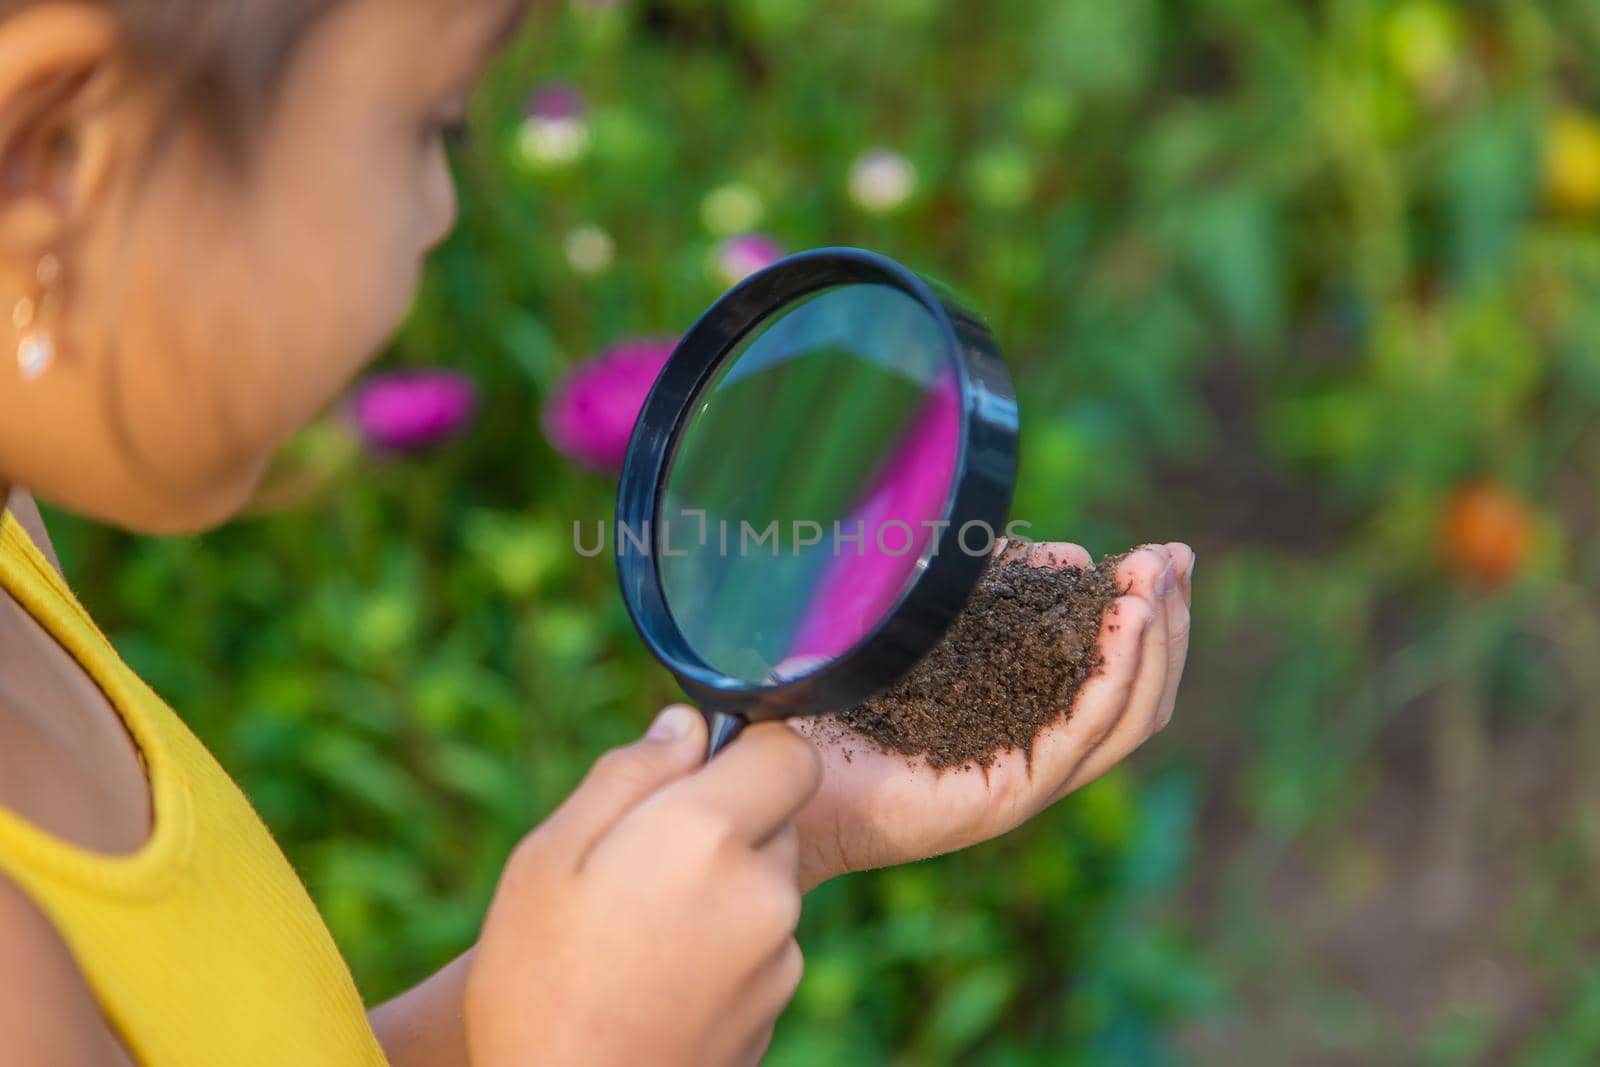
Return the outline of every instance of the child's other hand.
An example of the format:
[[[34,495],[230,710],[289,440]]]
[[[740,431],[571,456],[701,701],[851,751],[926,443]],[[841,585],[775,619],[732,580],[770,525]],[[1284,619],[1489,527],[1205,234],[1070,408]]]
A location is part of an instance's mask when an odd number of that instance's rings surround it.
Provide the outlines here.
[[[974,768],[937,772],[859,741],[841,750],[832,730],[818,730],[800,719],[795,726],[812,737],[822,756],[826,774],[820,792],[799,817],[803,884],[809,887],[843,873],[909,862],[973,845],[1008,832],[1073,791],[1099,778],[1169,723],[1187,654],[1194,552],[1186,545],[1175,544],[1144,547],[1121,562],[1117,579],[1129,588],[1107,616],[1099,640],[1105,666],[1081,689],[1070,717],[1037,737],[1031,768],[1021,751],[1002,753],[987,772]],[[1036,544],[1028,550],[1027,560],[1037,567],[1093,566],[1089,553],[1074,544]]]
[[[793,935],[801,911],[795,814],[813,797],[821,776],[817,757],[806,741],[781,723],[754,727],[713,763],[702,766],[706,737],[702,717],[686,707],[666,711],[643,741],[604,756],[563,806],[521,844],[506,867],[472,965],[464,1007],[474,1065],[724,1065],[757,1063],[801,977],[803,961]]]

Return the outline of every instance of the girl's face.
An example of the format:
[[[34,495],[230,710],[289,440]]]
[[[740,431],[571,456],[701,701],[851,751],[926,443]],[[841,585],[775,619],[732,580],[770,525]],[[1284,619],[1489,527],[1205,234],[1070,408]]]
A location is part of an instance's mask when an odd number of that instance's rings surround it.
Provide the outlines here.
[[[228,164],[200,129],[182,129],[152,155],[145,153],[163,112],[157,95],[124,85],[84,92],[60,120],[65,131],[44,165],[0,168],[0,313],[22,296],[41,254],[55,251],[63,267],[56,362],[38,381],[26,382],[13,370],[6,313],[0,319],[0,480],[12,480],[63,506],[135,528],[160,532],[200,528],[221,521],[247,501],[276,445],[323,409],[396,328],[410,303],[425,255],[452,229],[457,207],[443,142],[486,63],[521,14],[516,0],[346,0],[310,32],[292,59],[280,92],[241,166]],[[51,26],[55,4],[0,22],[0,53],[33,56],[42,67],[30,81],[0,73],[0,114],[69,55],[108,83],[115,84],[114,38],[74,4],[75,20]],[[18,222],[25,210],[59,216],[54,227]],[[98,32],[108,53],[94,56]]]

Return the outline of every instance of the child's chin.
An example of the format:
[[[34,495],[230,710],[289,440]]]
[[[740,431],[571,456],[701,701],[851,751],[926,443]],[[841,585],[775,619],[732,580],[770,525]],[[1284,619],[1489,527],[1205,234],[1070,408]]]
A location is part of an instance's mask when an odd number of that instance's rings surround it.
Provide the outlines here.
[[[125,501],[111,513],[97,514],[93,516],[133,532],[153,536],[184,536],[202,534],[222,526],[243,513],[253,498],[260,474],[255,474],[178,493],[141,495],[138,499]]]

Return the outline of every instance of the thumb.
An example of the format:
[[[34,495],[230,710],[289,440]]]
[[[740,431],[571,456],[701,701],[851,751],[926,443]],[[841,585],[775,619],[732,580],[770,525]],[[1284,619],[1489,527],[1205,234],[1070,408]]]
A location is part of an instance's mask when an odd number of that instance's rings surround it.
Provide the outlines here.
[[[579,786],[538,832],[554,849],[576,858],[578,867],[592,849],[626,814],[663,787],[697,769],[702,764],[707,742],[705,720],[696,710],[684,705],[674,705],[661,712],[640,741],[608,752],[596,762]]]

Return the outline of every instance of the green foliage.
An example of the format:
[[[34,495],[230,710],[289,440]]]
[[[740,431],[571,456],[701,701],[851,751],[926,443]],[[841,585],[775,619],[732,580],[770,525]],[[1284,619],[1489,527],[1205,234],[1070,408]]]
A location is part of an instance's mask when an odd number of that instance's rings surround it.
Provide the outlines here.
[[[1211,871],[1188,856],[1201,802],[1227,810],[1272,850],[1338,828],[1368,797],[1379,735],[1452,679],[1484,693],[1484,715],[1563,716],[1560,690],[1528,657],[1581,678],[1583,647],[1546,636],[1560,589],[1596,579],[1592,499],[1600,377],[1600,216],[1546,207],[1545,126],[1554,107],[1600,109],[1600,16],[1587,0],[1543,4],[1354,0],[999,0],[982,4],[905,0],[662,0],[541,16],[478,101],[476,144],[460,157],[464,224],[438,258],[391,363],[461,366],[486,387],[487,407],[469,438],[431,458],[371,462],[304,507],[193,541],[137,542],[74,523],[60,526],[71,572],[130,659],[190,720],[242,781],[309,881],[370,997],[393,993],[469,944],[503,857],[605,747],[630,739],[672,692],[627,625],[607,562],[571,551],[571,524],[609,517],[613,485],[553,455],[538,429],[539,404],[566,367],[620,338],[681,332],[719,292],[714,225],[752,220],[790,247],[864,244],[953,282],[990,315],[1020,384],[1026,437],[1016,516],[1098,552],[1179,536],[1199,545],[1196,646],[1178,728],[1186,748],[1100,783],[1011,837],[964,856],[830,884],[815,894],[804,922],[810,973],[772,1051],[772,1063],[1155,1064],[1178,1061],[1178,1023],[1225,1014],[1268,931],[1248,864],[1229,883],[1247,935],[1203,954],[1176,891]],[[1486,477],[1530,501],[1535,546],[1509,590],[1478,593],[1441,565],[1439,510],[1466,477]],[[562,77],[590,101],[588,153],[566,165],[531,165],[518,148],[524,101],[533,84]],[[1593,1061],[1598,1003],[1593,976],[1551,996],[1554,1027],[1527,1046],[1528,1065]],[[1494,1022],[1465,1010],[1363,1062],[1468,1062],[1491,1047]],[[851,203],[850,168],[874,146],[903,153],[919,178],[905,205],[877,214]],[[610,268],[578,270],[563,250],[578,226],[602,227],[617,249]],[[1325,996],[1327,1027],[1364,1042],[1382,1005]]]

